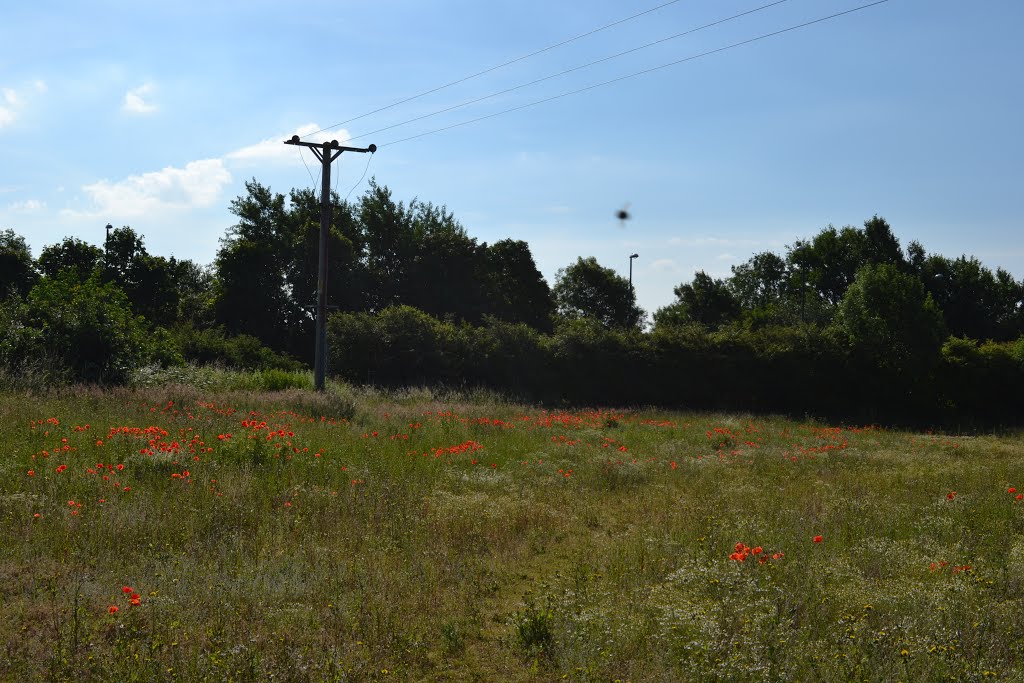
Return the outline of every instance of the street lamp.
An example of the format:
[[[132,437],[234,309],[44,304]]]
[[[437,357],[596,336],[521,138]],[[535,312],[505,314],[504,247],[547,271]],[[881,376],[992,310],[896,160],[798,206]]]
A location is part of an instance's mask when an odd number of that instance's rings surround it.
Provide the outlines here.
[[[629,285],[632,292],[633,288],[632,283],[633,259],[638,258],[638,254],[634,253],[629,256]]]

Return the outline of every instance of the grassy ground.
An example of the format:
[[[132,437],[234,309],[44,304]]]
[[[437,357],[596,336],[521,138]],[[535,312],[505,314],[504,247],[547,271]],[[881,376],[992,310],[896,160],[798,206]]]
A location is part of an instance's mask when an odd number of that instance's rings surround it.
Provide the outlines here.
[[[429,681],[1020,680],[1024,677],[1024,504],[1024,440],[1019,435],[958,437],[742,416],[603,410],[550,412],[488,398],[440,400],[426,391],[395,395],[338,389],[321,397],[296,389],[273,393],[224,389],[157,386],[106,392],[85,389],[45,395],[4,393],[0,403],[0,680],[425,680]]]

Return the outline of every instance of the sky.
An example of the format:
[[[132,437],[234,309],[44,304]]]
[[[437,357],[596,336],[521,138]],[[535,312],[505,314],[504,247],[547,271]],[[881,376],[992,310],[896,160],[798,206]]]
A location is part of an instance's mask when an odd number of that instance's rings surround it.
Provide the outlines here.
[[[1024,4],[1018,0],[895,0],[735,47],[730,46],[865,5],[872,0],[569,0],[342,0],[287,3],[264,0],[37,2],[5,3],[0,24],[0,227],[24,235],[34,253],[69,236],[101,245],[106,224],[128,225],[143,235],[149,253],[210,263],[234,217],[228,208],[252,178],[280,193],[319,184],[315,158],[282,142],[294,134],[380,148],[373,156],[346,152],[332,167],[333,184],[342,196],[359,197],[371,176],[405,202],[415,198],[446,206],[480,242],[525,239],[549,285],[559,270],[589,255],[626,277],[633,252],[633,281],[640,305],[650,313],[675,300],[673,289],[701,270],[719,278],[760,251],[777,251],[830,225],[859,225],[876,214],[887,219],[904,246],[915,239],[931,252],[953,257],[967,253],[1024,280],[1024,82]],[[604,27],[608,28],[399,105],[389,105]],[[614,83],[529,106],[535,102],[617,79]]]

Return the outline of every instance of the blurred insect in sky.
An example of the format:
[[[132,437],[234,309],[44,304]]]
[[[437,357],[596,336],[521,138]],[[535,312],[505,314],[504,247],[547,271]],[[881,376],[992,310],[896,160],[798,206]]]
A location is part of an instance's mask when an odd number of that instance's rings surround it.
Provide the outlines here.
[[[621,209],[616,212],[616,216],[620,222],[620,227],[625,227],[626,221],[630,219],[631,216],[628,210],[630,206],[630,203],[626,203]]]

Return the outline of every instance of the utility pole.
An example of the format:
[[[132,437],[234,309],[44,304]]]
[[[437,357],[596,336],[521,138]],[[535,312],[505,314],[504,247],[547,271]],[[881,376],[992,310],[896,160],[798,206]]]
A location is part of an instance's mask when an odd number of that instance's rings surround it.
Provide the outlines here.
[[[317,292],[314,380],[316,391],[324,391],[325,385],[327,350],[326,327],[327,310],[328,242],[331,219],[330,174],[332,162],[345,151],[365,153],[374,153],[377,148],[372,144],[365,148],[341,146],[336,140],[322,143],[301,142],[298,134],[289,139],[283,143],[309,148],[322,163],[321,216],[319,247],[319,260]]]
[[[633,288],[632,281],[633,263],[634,259],[638,258],[638,253],[634,253],[629,256],[629,285],[632,292]]]

